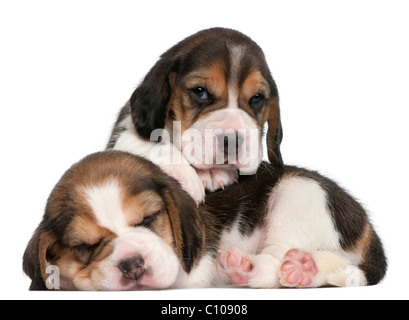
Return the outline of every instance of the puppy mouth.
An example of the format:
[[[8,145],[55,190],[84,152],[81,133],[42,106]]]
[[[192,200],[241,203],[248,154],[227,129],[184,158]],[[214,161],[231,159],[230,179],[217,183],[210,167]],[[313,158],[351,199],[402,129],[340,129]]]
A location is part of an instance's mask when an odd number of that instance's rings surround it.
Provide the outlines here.
[[[121,288],[123,288],[121,290],[131,291],[136,290],[143,290],[144,288],[140,284],[141,280],[145,273],[144,269],[139,272],[130,272],[122,275],[122,277],[119,283]]]

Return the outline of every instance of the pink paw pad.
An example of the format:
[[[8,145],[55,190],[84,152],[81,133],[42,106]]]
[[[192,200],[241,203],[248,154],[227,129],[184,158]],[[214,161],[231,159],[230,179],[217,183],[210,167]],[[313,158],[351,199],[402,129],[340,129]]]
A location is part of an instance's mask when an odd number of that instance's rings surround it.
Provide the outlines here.
[[[282,263],[280,271],[281,285],[288,287],[309,287],[312,283],[314,278],[318,272],[315,262],[311,254],[295,249],[291,249],[285,256],[283,264]]]
[[[244,285],[249,283],[250,274],[254,267],[252,260],[248,257],[243,256],[241,253],[235,250],[227,250],[225,251],[220,251],[218,257],[218,262],[219,270],[224,274],[228,276],[233,284],[240,285]]]

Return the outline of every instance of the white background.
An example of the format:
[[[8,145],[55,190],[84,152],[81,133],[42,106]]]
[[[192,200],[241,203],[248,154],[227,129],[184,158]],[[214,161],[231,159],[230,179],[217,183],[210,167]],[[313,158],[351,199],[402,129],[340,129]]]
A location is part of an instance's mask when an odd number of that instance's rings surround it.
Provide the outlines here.
[[[255,0],[213,1],[103,1],[42,1],[1,0],[0,5],[0,132],[1,142],[0,189],[1,202],[0,245],[0,298],[46,299],[75,298],[127,299],[201,299],[358,298],[408,298],[408,192],[408,168],[409,48],[408,34],[409,26],[407,1],[390,0],[386,1],[313,1],[259,1]],[[124,293],[37,293],[28,291],[29,281],[21,269],[21,259],[26,245],[41,219],[48,195],[65,170],[86,155],[104,149],[117,113],[146,73],[164,51],[186,37],[202,29],[216,26],[235,28],[249,35],[263,48],[280,91],[284,137],[282,151],[285,162],[318,170],[339,182],[364,203],[385,245],[390,262],[388,276],[381,285],[369,288],[295,290],[249,290],[211,289]]]

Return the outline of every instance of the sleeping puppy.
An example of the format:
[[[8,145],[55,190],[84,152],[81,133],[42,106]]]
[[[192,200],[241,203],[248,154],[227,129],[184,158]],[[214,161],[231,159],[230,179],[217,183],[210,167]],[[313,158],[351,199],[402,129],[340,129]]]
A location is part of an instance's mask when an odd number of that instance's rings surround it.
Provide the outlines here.
[[[222,286],[242,286],[258,288],[375,285],[384,278],[387,265],[381,242],[371,225],[363,208],[342,189],[333,182],[317,173],[287,166],[280,169],[263,162],[255,175],[241,177],[240,183],[208,195],[205,203],[198,208],[192,198],[183,190],[178,182],[166,174],[157,166],[145,159],[126,153],[112,151],[89,156],[68,170],[54,189],[48,201],[43,220],[35,232],[24,254],[23,267],[32,280],[31,290],[55,289],[72,290],[130,290]]]
[[[264,135],[263,126],[268,123],[267,141],[269,161],[276,166],[283,165],[280,150],[282,135],[277,88],[260,47],[248,37],[234,30],[218,28],[202,31],[182,41],[164,53],[156,64],[150,71],[122,110],[114,127],[107,149],[129,152],[146,158],[158,165],[167,173],[178,180],[186,191],[199,203],[204,199],[205,190],[214,191],[238,181],[238,170],[241,175],[254,174],[263,158],[262,139]]]

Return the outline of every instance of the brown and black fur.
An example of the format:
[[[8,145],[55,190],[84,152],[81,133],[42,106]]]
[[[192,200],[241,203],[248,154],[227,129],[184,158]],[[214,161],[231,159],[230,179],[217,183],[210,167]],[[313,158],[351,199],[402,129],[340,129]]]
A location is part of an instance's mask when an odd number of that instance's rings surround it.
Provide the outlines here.
[[[115,124],[107,146],[108,150],[114,149],[119,136],[127,129],[119,125],[130,114],[135,128],[141,138],[149,140],[153,130],[165,128],[165,124],[171,129],[174,121],[181,121],[183,130],[187,129],[198,119],[227,106],[226,90],[220,89],[226,83],[234,82],[240,88],[251,73],[256,71],[260,73],[260,77],[267,83],[268,89],[264,100],[253,105],[247,100],[240,101],[239,107],[255,119],[262,133],[265,122],[269,125],[267,136],[268,154],[270,162],[278,166],[283,165],[280,149],[283,134],[282,130],[279,107],[279,96],[277,86],[268,67],[263,51],[255,42],[245,35],[235,30],[223,28],[215,28],[204,30],[182,41],[163,54],[133,93],[129,101],[121,111]],[[197,100],[191,92],[192,88],[185,82],[185,76],[202,69],[214,70],[214,78],[223,77],[223,83],[218,89],[225,95],[211,96],[205,102]],[[232,46],[240,46],[245,50],[244,57],[239,67],[230,65],[229,48]],[[238,68],[238,72],[230,72],[233,67]],[[232,75],[236,79],[231,79]]]
[[[346,251],[353,251],[361,248],[363,252],[363,261],[359,266],[365,273],[369,285],[374,285],[378,283],[384,278],[387,268],[387,259],[384,252],[382,242],[370,223],[368,215],[361,204],[336,183],[316,172],[292,166],[285,166],[278,169],[269,163],[263,162],[255,176],[242,176],[238,184],[233,185],[223,190],[210,194],[206,198],[206,204],[201,207],[201,214],[212,227],[207,229],[206,248],[216,248],[220,239],[220,235],[225,228],[232,227],[236,221],[240,218],[241,234],[248,235],[262,224],[267,213],[267,203],[272,190],[282,178],[290,176],[316,180],[327,193],[327,205],[341,240],[341,248]],[[216,251],[211,252],[216,255]]]
[[[78,240],[81,227],[70,228],[73,222],[86,212],[85,204],[72,201],[71,195],[76,191],[70,187],[92,184],[112,176],[119,178],[131,193],[139,194],[144,191],[151,190],[158,194],[165,204],[163,212],[150,218],[146,227],[163,236],[166,225],[158,222],[169,218],[172,230],[173,242],[185,271],[189,273],[206,253],[216,258],[223,231],[231,229],[236,222],[240,220],[240,231],[243,236],[252,234],[254,230],[265,223],[269,198],[274,188],[282,179],[290,176],[315,180],[327,192],[327,205],[340,239],[340,245],[344,251],[362,251],[362,261],[359,266],[365,274],[369,285],[377,284],[385,277],[387,262],[380,239],[373,228],[363,207],[345,191],[332,181],[316,172],[289,166],[278,169],[271,164],[262,163],[257,173],[252,176],[243,176],[239,183],[208,195],[205,203],[198,208],[194,202],[180,186],[178,182],[161,171],[157,166],[142,158],[121,152],[106,152],[89,156],[70,170],[56,187],[49,199],[43,220],[30,241],[23,258],[23,269],[32,278],[31,290],[45,290],[45,269],[47,261],[55,263],[67,256],[74,255],[76,259],[82,259],[83,266],[91,265],[100,254],[108,254],[110,243],[116,237],[108,230],[98,229],[97,225],[85,215],[80,222],[84,224],[89,238],[85,244]],[[92,235],[94,231],[98,236],[94,241]]]
[[[58,265],[65,259],[79,264],[84,270],[95,262],[108,255],[112,252],[111,242],[116,238],[115,233],[98,225],[93,214],[82,193],[84,187],[97,185],[109,179],[114,178],[121,182],[130,199],[129,214],[133,216],[131,224],[148,227],[164,238],[169,238],[172,245],[178,253],[184,269],[188,272],[192,269],[193,263],[200,254],[200,250],[203,246],[204,237],[201,233],[202,227],[202,220],[195,203],[183,189],[178,187],[178,183],[172,178],[163,173],[161,169],[147,160],[125,153],[112,151],[92,154],[70,168],[60,180],[49,197],[42,221],[36,230],[26,249],[23,259],[23,270],[32,279],[31,290],[46,290],[45,282],[47,262],[57,265],[63,270],[63,266]],[[158,213],[147,218],[140,215],[144,210],[137,209],[138,202],[133,200],[140,195],[147,197],[146,193],[156,195],[155,201],[160,201],[164,203],[164,207],[158,207]],[[199,232],[187,232],[193,227]],[[150,203],[149,207],[155,207],[155,203]],[[152,200],[148,196],[147,201]]]

